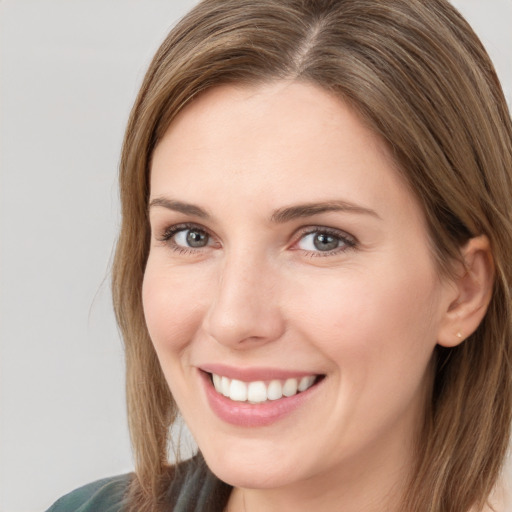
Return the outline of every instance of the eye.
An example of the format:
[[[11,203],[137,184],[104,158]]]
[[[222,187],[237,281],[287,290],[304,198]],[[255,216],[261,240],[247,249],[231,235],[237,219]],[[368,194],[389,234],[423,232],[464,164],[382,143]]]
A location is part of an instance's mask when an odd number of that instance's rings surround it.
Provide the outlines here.
[[[179,246],[185,247],[196,248],[206,247],[209,243],[209,236],[206,232],[196,229],[184,229],[177,232],[174,236],[174,243]]]
[[[210,234],[205,230],[195,225],[183,224],[179,224],[167,228],[159,240],[169,245],[174,250],[182,252],[198,250],[215,244]]]
[[[328,253],[343,251],[353,247],[356,245],[356,241],[352,236],[337,230],[322,228],[317,228],[305,233],[299,240],[296,245],[298,249],[310,252],[320,252],[330,254]]]

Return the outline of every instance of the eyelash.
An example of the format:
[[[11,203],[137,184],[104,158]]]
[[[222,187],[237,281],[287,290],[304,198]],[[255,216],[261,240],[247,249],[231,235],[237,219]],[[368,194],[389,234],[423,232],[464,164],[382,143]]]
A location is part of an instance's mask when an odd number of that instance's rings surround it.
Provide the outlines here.
[[[300,230],[299,234],[296,238],[294,245],[305,239],[305,237],[312,234],[325,235],[335,237],[338,241],[344,245],[328,251],[315,251],[302,249],[298,248],[293,250],[301,251],[311,257],[323,257],[330,256],[348,251],[357,247],[358,243],[357,239],[348,233],[336,229],[319,226],[310,226]],[[168,244],[172,250],[182,254],[194,254],[203,249],[203,247],[196,248],[192,247],[187,247],[176,244],[173,239],[178,233],[189,230],[204,234],[211,239],[212,235],[205,229],[195,224],[189,223],[184,223],[168,227],[158,239],[158,241]]]
[[[294,245],[305,239],[305,237],[312,234],[332,236],[344,245],[340,246],[328,251],[310,251],[303,249],[293,249],[307,253],[308,256],[313,257],[322,257],[331,256],[342,253],[357,247],[358,243],[357,239],[348,233],[336,229],[320,226],[312,226],[302,229]]]
[[[161,242],[167,243],[173,251],[175,251],[180,254],[186,254],[195,253],[202,248],[186,247],[176,244],[173,239],[174,236],[181,232],[189,230],[194,231],[205,234],[206,236],[211,237],[210,233],[206,230],[195,224],[187,223],[170,226],[166,229],[160,238],[157,239]]]

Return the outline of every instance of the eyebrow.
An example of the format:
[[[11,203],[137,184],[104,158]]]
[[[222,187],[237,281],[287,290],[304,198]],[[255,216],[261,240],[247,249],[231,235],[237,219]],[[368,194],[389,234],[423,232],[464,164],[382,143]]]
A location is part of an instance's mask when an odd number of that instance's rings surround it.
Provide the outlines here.
[[[201,218],[206,219],[211,217],[205,210],[198,206],[192,204],[179,201],[162,197],[158,197],[150,201],[148,208],[152,207],[157,206],[163,207],[168,209],[174,211],[188,215],[192,215]]]
[[[369,215],[380,219],[380,216],[374,210],[342,200],[334,200],[325,202],[301,204],[283,208],[276,210],[271,217],[271,221],[277,223],[284,223],[299,218],[308,217],[327,212],[346,212]]]
[[[270,218],[271,222],[279,224],[288,222],[299,218],[303,218],[330,212],[345,212],[369,215],[380,219],[380,216],[374,210],[349,202],[341,200],[331,200],[333,201],[308,203],[286,207],[275,210]],[[158,197],[150,201],[149,208],[157,206],[188,215],[192,215],[203,219],[207,219],[211,218],[210,214],[202,208],[196,205],[175,200],[163,197]]]

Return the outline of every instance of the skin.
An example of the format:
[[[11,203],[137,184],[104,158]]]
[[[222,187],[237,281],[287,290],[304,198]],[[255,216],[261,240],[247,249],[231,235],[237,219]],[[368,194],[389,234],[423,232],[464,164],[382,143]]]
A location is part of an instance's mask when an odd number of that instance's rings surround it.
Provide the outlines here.
[[[143,298],[147,326],[170,389],[207,462],[215,474],[235,487],[228,507],[229,511],[338,510],[342,502],[344,512],[396,510],[409,471],[430,384],[431,355],[439,339],[453,345],[460,342],[456,330],[464,323],[455,308],[462,295],[453,281],[439,277],[429,246],[425,218],[415,198],[400,177],[386,146],[347,105],[316,86],[292,82],[276,82],[255,87],[226,85],[208,91],[185,108],[174,121],[154,152],[151,170],[150,218],[152,241],[144,279]],[[238,368],[266,367],[325,375],[308,400],[290,414],[269,426],[249,428],[228,424],[217,417],[208,404],[198,368],[215,362]],[[348,201],[351,209],[319,212],[274,222],[272,216],[290,206]],[[332,252],[321,251],[313,244],[314,236],[327,228],[339,245]],[[194,248],[187,247],[186,229],[201,230],[208,244]],[[179,201],[202,209],[177,212],[169,201]],[[168,238],[169,228],[183,224],[181,232]]]

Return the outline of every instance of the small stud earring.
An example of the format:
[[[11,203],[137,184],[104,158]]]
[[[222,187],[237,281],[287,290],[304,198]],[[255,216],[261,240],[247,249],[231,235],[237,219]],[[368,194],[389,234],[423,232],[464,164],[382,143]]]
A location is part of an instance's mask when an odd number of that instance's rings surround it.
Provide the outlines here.
[[[462,337],[462,333],[460,331],[457,333],[457,336],[460,340]]]

